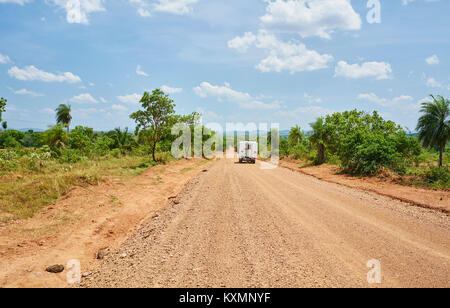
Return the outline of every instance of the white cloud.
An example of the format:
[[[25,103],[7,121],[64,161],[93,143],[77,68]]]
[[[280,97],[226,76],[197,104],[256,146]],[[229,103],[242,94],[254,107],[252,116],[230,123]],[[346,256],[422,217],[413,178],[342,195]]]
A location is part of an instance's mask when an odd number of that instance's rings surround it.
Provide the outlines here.
[[[307,49],[304,44],[298,44],[292,41],[286,43],[277,39],[275,35],[271,34],[264,30],[260,30],[257,36],[247,32],[242,38],[237,37],[228,42],[228,46],[244,53],[252,45],[267,52],[268,56],[255,67],[262,72],[274,72],[288,71],[292,74],[304,71],[312,71],[327,68],[329,62],[333,60],[332,56],[328,54],[321,55],[316,51]]]
[[[236,50],[242,53],[244,53],[256,42],[257,38],[254,34],[250,32],[246,32],[243,37],[236,37],[228,42],[228,47]]]
[[[6,64],[12,62],[8,56],[0,54],[0,63],[2,64]]]
[[[320,106],[303,106],[297,108],[293,110],[281,110],[276,113],[279,116],[285,121],[287,119],[291,119],[298,123],[298,122],[305,123],[309,123],[313,122],[316,118],[328,115],[333,113],[333,111],[327,108]]]
[[[361,29],[362,22],[359,14],[356,13],[351,4],[351,0],[276,0],[274,1],[268,1],[267,14],[261,17],[261,20],[266,27],[282,31],[297,32],[303,37],[319,36],[320,38],[330,39],[332,33],[336,30],[357,30]]]
[[[101,97],[99,97],[99,100],[103,103],[107,103],[107,100],[105,98]]]
[[[14,91],[15,94],[20,95],[25,95],[37,97],[44,96],[43,94],[37,93],[33,91],[30,91],[26,89],[22,89],[20,90]]]
[[[70,102],[82,104],[87,103],[91,103],[96,104],[99,102],[94,98],[93,98],[91,94],[87,93],[85,93],[73,97],[70,99],[69,100]]]
[[[30,0],[0,0],[0,3],[13,3],[21,5],[25,5],[23,4],[30,2]]]
[[[137,12],[138,12],[138,14],[142,17],[150,17],[151,15],[150,11],[146,9],[142,8],[139,8]]]
[[[142,71],[141,67],[139,64],[136,69],[136,74],[142,76],[149,77],[149,76],[146,72]]]
[[[205,118],[211,120],[215,120],[223,118],[220,115],[213,111],[207,110],[205,110],[199,107],[196,111],[202,115],[202,118]]]
[[[55,111],[53,109],[49,108],[43,108],[41,111],[41,112],[53,115],[55,114]]]
[[[406,95],[401,95],[397,97],[390,99],[378,97],[375,93],[368,93],[366,94],[359,94],[357,98],[360,100],[366,100],[375,104],[379,106],[386,107],[399,110],[407,111],[414,110],[418,110],[419,104],[414,102],[414,98],[410,96]]]
[[[34,66],[28,66],[23,69],[19,68],[15,66],[8,70],[8,74],[13,77],[19,80],[28,81],[32,81],[55,82],[59,82],[76,83],[81,82],[81,78],[69,72],[59,74],[55,74],[46,72],[39,69]]]
[[[164,86],[161,86],[161,90],[167,94],[174,94],[182,92],[184,90],[181,88],[174,88],[166,85],[162,85]]]
[[[179,15],[183,15],[190,14],[193,10],[192,6],[198,2],[198,0],[160,0],[153,6],[153,10],[156,11],[174,14]]]
[[[321,98],[317,98],[313,96],[308,94],[309,93],[304,93],[304,97],[310,105],[311,104],[318,103],[322,103],[322,99]]]
[[[438,81],[434,78],[431,77],[427,79],[426,83],[427,87],[434,88],[441,88],[443,87],[442,83]]]
[[[121,105],[114,104],[111,108],[114,110],[119,111],[126,111],[128,110],[125,106]]]
[[[132,94],[121,96],[117,96],[117,99],[123,103],[136,105],[139,104],[140,101],[142,97],[143,96],[135,93],[133,94]]]
[[[272,110],[281,108],[279,102],[266,103],[256,99],[247,93],[236,91],[227,86],[219,86],[213,85],[207,82],[203,82],[198,86],[193,89],[196,94],[202,98],[213,97],[217,98],[217,100],[221,102],[224,101],[233,103],[237,103],[241,107],[245,109],[255,109]]]
[[[431,97],[426,97],[418,101],[418,103],[420,106],[424,103],[432,102],[433,101]]]
[[[66,11],[66,19],[68,23],[89,24],[88,15],[91,13],[105,11],[105,9],[103,6],[103,0],[52,0],[53,3]]]
[[[344,61],[340,61],[335,69],[335,77],[343,77],[352,79],[369,78],[373,78],[377,80],[382,80],[391,78],[392,69],[390,64],[385,62],[366,62],[361,65],[357,64],[349,64]]]
[[[434,55],[430,57],[425,60],[427,64],[432,65],[437,65],[441,62],[440,61],[437,55]]]
[[[414,2],[416,0],[401,0],[403,6],[405,6],[409,4],[410,3]],[[441,0],[425,0],[425,2],[438,2]]]

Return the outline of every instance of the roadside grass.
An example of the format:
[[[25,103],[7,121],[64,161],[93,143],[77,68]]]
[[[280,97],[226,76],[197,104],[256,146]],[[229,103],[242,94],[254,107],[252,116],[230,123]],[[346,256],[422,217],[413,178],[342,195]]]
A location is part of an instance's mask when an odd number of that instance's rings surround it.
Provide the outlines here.
[[[26,167],[16,169],[14,174],[7,174],[0,177],[0,213],[7,214],[1,216],[2,222],[21,219],[31,218],[43,208],[54,203],[74,187],[87,187],[91,185],[98,185],[103,179],[107,178],[128,179],[136,176],[157,164],[149,162],[149,157],[131,156],[117,157],[107,157],[71,164],[60,163],[52,160],[47,162],[40,168],[33,170],[27,169]]]
[[[444,166],[442,168],[438,168],[439,155],[436,151],[427,151],[422,152],[417,158],[416,161],[409,166],[400,174],[392,171],[386,172],[382,172],[378,175],[374,175],[387,180],[392,181],[405,186],[415,186],[434,189],[445,190],[450,190],[450,151],[445,152],[443,159]],[[315,166],[313,161],[309,159],[296,159],[292,158],[298,166],[299,169],[310,168],[314,168]],[[326,163],[329,165],[340,167],[340,163],[336,156],[329,156]],[[336,171],[336,174],[342,174],[342,171]],[[360,175],[355,177],[363,178],[366,176]],[[393,175],[390,178],[389,174]]]

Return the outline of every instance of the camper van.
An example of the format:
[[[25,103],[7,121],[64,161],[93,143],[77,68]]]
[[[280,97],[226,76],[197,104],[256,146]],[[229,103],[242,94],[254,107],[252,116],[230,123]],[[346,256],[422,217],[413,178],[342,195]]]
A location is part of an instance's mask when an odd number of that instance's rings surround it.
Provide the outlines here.
[[[239,163],[248,162],[254,164],[255,164],[257,158],[258,152],[258,143],[256,142],[243,141],[238,144],[238,149]]]

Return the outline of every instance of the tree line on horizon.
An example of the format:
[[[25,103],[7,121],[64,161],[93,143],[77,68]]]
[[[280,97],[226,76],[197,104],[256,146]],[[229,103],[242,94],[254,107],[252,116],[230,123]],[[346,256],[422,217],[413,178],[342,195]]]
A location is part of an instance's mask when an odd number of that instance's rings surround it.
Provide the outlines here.
[[[450,101],[441,96],[431,96],[432,101],[422,103],[421,114],[417,126],[418,136],[409,136],[404,129],[392,121],[386,121],[376,111],[371,114],[356,110],[339,112],[319,118],[311,125],[311,132],[304,133],[299,126],[292,127],[287,138],[280,138],[280,156],[302,159],[318,165],[328,162],[340,165],[349,174],[374,175],[384,167],[399,173],[405,173],[409,166],[415,163],[423,151],[436,151],[438,155],[438,169],[449,169],[444,164],[445,149],[450,137]],[[78,126],[70,131],[70,125],[73,119],[71,105],[61,104],[55,110],[56,125],[41,133],[29,132],[23,133],[7,129],[7,123],[3,122],[2,115],[5,111],[7,100],[2,97],[0,101],[0,120],[4,129],[0,136],[0,148],[38,147],[47,149],[56,157],[67,156],[69,161],[75,161],[83,157],[90,157],[100,155],[134,152],[138,151],[144,155],[150,155],[153,161],[158,161],[157,153],[170,152],[171,144],[178,137],[171,134],[171,126],[180,122],[192,128],[199,124],[200,114],[195,112],[188,115],[176,115],[175,110],[175,102],[159,88],[149,92],[145,92],[140,101],[140,109],[129,116],[136,122],[136,129],[134,133],[118,128],[108,132],[94,132],[92,128]],[[205,140],[209,137],[204,135]]]

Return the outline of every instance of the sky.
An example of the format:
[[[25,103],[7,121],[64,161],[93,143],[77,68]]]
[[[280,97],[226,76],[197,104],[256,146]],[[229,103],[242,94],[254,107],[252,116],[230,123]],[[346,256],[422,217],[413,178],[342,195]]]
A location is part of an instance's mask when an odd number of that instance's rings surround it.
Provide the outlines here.
[[[160,88],[174,99],[177,113],[186,114],[196,111],[203,114],[203,123],[217,122],[223,125],[227,122],[279,123],[281,130],[299,124],[304,131],[318,117],[355,108],[370,112],[376,109],[386,118],[414,131],[419,116],[420,104],[432,94],[450,95],[450,0],[157,0],[0,0],[0,95],[8,100],[6,113],[2,114],[10,128],[45,128],[55,124],[54,109],[60,104],[71,104],[73,112],[72,126],[81,125],[103,130],[136,126],[128,116],[139,109],[139,100],[144,91]]]

